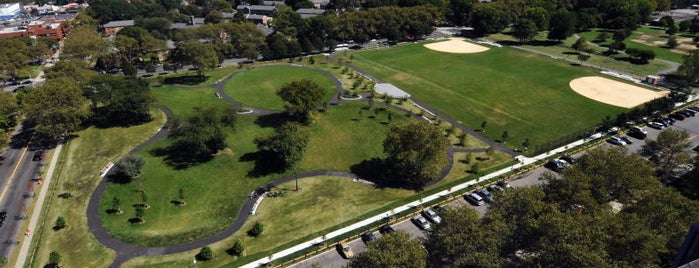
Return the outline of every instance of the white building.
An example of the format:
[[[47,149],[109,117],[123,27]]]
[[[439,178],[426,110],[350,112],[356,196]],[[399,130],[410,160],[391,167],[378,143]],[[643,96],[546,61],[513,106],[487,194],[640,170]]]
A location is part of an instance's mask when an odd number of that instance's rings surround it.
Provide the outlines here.
[[[21,8],[20,3],[9,3],[5,4],[0,4],[0,19],[11,19],[19,15],[21,11]]]

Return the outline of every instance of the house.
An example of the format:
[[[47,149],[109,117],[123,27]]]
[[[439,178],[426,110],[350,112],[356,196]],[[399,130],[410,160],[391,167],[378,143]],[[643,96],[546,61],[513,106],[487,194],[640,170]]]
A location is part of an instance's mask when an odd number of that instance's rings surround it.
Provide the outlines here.
[[[245,14],[245,19],[254,23],[257,24],[269,25],[269,22],[272,21],[272,17],[271,17],[264,15],[251,14],[247,14],[246,16]]]
[[[325,13],[325,10],[323,9],[315,9],[305,8],[301,8],[296,11],[296,12],[301,15],[302,18],[307,18],[323,14]]]
[[[39,20],[37,21],[33,21],[26,25],[17,25],[0,28],[0,38],[29,37],[42,38],[46,38],[58,40],[62,40],[67,33],[67,29],[63,27],[62,22],[52,21],[43,21]]]
[[[111,21],[103,25],[102,27],[104,31],[107,36],[112,36],[116,34],[117,32],[126,27],[133,26],[134,24],[134,20],[123,20],[121,21]]]
[[[277,6],[282,5],[282,6],[286,5],[284,1],[263,1],[263,5],[268,6]]]
[[[205,24],[205,18],[198,18],[191,16],[190,17],[190,21],[186,23],[174,23],[171,25],[171,29],[178,29],[195,28]]]
[[[268,15],[270,15],[276,10],[276,6],[256,5],[239,5],[235,8],[240,12],[243,12],[243,14]]]
[[[273,32],[273,30],[267,26],[263,24],[259,23],[257,23],[256,26],[259,30],[263,32],[265,36],[268,36],[272,34]]]
[[[328,0],[311,0],[315,8],[324,8],[328,5],[330,1]]]
[[[14,18],[19,15],[22,10],[20,3],[7,3],[3,4],[0,4],[0,19],[10,19]]]

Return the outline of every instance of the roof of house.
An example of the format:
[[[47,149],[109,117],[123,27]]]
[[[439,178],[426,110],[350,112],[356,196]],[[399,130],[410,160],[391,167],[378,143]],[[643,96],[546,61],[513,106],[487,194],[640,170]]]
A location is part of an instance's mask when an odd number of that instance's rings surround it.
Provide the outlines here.
[[[320,15],[318,14],[299,14],[301,17],[302,18],[304,19],[314,17]]]
[[[247,9],[251,10],[268,11],[274,11],[276,8],[276,6],[257,5],[239,5],[235,8],[238,10],[242,10]]]
[[[266,17],[268,17],[264,15],[252,14],[248,14],[247,16],[246,14],[246,19],[255,20],[262,20]]]
[[[326,10],[322,9],[304,8],[301,8],[296,11],[296,12],[300,14],[323,14],[327,11]]]
[[[134,24],[134,20],[124,20],[120,21],[111,21],[103,25],[104,28],[121,27],[133,26]]]
[[[311,2],[315,3],[313,4],[325,5],[329,3],[331,1],[327,0],[311,0]]]
[[[284,1],[263,1],[263,5],[272,6],[282,5],[286,5]]]
[[[222,15],[224,19],[229,19],[233,18],[236,13],[235,11],[233,12],[222,12]]]

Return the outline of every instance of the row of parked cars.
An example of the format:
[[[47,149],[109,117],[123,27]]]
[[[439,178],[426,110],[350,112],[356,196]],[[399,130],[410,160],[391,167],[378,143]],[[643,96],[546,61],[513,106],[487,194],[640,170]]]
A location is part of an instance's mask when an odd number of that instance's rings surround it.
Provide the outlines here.
[[[556,172],[560,172],[562,171],[569,166],[574,164],[577,163],[577,160],[571,156],[567,155],[564,155],[556,159],[553,159],[548,162],[544,165],[547,168]]]
[[[487,202],[490,203],[495,202],[494,195],[490,192],[503,192],[508,189],[512,189],[512,186],[508,183],[504,181],[501,181],[497,183],[489,186],[485,189],[482,188],[470,193],[466,193],[464,196],[465,200],[475,206],[479,206],[483,205]]]

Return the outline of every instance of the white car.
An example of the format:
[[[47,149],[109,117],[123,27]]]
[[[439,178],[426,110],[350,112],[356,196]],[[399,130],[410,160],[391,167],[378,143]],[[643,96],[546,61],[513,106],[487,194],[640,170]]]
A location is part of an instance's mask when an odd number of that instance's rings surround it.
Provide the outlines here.
[[[441,217],[435,212],[431,209],[430,210],[429,208],[422,211],[422,215],[429,220],[437,224],[441,223]]]
[[[421,229],[426,230],[431,228],[431,226],[429,222],[423,217],[419,215],[417,215],[412,218],[411,219],[411,220],[415,225]]]
[[[624,141],[620,138],[616,136],[613,136],[606,140],[612,144],[621,146],[626,145],[626,142]]]
[[[648,123],[648,126],[659,130],[664,128],[665,126],[662,124],[658,122],[653,121],[653,122]]]

